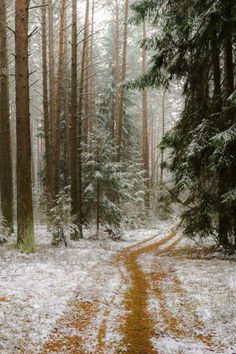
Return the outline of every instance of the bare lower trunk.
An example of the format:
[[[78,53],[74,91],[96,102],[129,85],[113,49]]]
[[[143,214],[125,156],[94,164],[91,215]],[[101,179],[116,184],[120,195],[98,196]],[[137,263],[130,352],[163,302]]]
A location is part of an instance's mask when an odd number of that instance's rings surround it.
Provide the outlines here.
[[[31,171],[31,150],[30,127],[29,96],[29,79],[28,56],[28,21],[29,1],[25,0],[17,0],[15,8],[15,23],[16,27],[15,32],[15,67],[16,89],[16,121],[17,143],[17,244],[19,249],[24,252],[33,252],[35,247],[34,238],[34,222],[33,217],[32,194]]]
[[[88,124],[88,131],[89,129],[88,135],[90,136],[93,126],[94,119],[95,113],[95,98],[94,93],[95,95],[94,74],[94,70],[93,66],[94,64],[93,60],[94,50],[93,51],[94,43],[94,26],[95,6],[95,0],[92,0],[91,9],[91,36],[90,41],[89,62],[90,67],[89,72],[89,91],[91,94],[90,98],[89,111],[89,116],[90,116]]]
[[[69,64],[67,52],[68,52],[68,32],[67,28],[65,28],[64,35],[64,73],[63,77],[64,87],[64,108],[63,106],[64,114],[64,119],[63,142],[63,164],[64,168],[63,172],[64,176],[63,183],[64,183],[64,187],[70,185],[70,168],[71,170],[70,163],[70,128],[71,124],[70,111],[70,90],[69,85],[70,87],[69,72]]]
[[[118,0],[115,0],[115,35],[114,39],[115,45],[115,87],[114,108],[114,130],[115,144],[117,145],[118,140],[118,136],[119,116],[119,109],[120,93],[120,89],[119,85],[120,81],[120,67],[119,69],[120,63],[120,54],[119,37],[120,39],[119,31],[120,27],[119,18],[119,7]]]
[[[77,173],[78,179],[77,181],[78,185],[77,184],[78,191],[77,214],[77,223],[79,228],[80,234],[79,236],[82,237],[82,121],[83,101],[84,85],[85,69],[85,65],[86,53],[88,45],[88,32],[89,10],[89,0],[86,0],[85,20],[84,23],[84,36],[82,50],[81,66],[80,73],[80,85],[79,90],[78,113],[78,133],[77,156],[78,169]]]
[[[143,89],[142,94],[142,111],[143,133],[143,163],[145,174],[145,206],[148,208],[150,205],[150,196],[149,192],[150,184],[149,160],[149,149],[148,128],[148,118],[147,97],[147,91]],[[144,47],[142,50],[142,73],[144,76],[146,69],[146,51]],[[146,37],[146,26],[144,21],[143,26],[143,39],[147,38]]]
[[[99,234],[100,222],[100,183],[98,179],[97,184],[97,192],[96,190],[97,196],[97,200],[96,204],[97,202],[96,209],[97,209],[96,212],[96,222],[97,234],[97,238],[99,238]]]
[[[56,114],[56,85],[55,74],[54,41],[54,28],[53,7],[52,0],[48,0],[48,11],[49,43],[49,106],[50,128],[50,140],[51,148],[50,152],[51,166],[51,190],[52,200],[54,197],[55,183],[53,163],[53,139],[55,126]]]
[[[77,215],[78,209],[78,172],[77,149],[77,143],[78,141],[77,136],[78,132],[77,128],[78,112],[78,103],[77,105],[78,97],[77,93],[78,89],[77,81],[78,83],[77,60],[78,62],[77,45],[77,0],[72,0],[72,44],[71,69],[71,118],[70,141],[70,160],[71,188],[71,194],[72,206],[71,204],[72,216]]]
[[[163,91],[162,98],[162,139],[164,138],[165,132],[165,91]],[[160,168],[160,183],[163,183],[163,174],[164,170],[163,166],[164,160],[164,152],[165,151],[161,150]]]
[[[54,198],[56,197],[60,189],[60,146],[61,148],[60,139],[61,114],[62,104],[62,96],[63,74],[64,52],[64,36],[65,26],[66,4],[66,0],[62,0],[61,4],[60,15],[60,26],[59,41],[58,64],[57,88],[56,97],[56,105],[55,120],[55,124],[53,128],[53,157],[54,179]]]
[[[14,231],[13,230],[13,188],[12,165],[11,145],[10,122],[9,92],[8,65],[7,36],[6,30],[7,26],[6,19],[6,1],[2,0],[0,4],[0,51],[1,73],[1,80],[0,103],[0,166],[1,172],[0,177],[1,199],[1,204],[2,214],[6,222],[10,232]]]
[[[42,59],[43,81],[43,102],[44,124],[44,128],[45,150],[45,163],[46,179],[45,183],[47,202],[47,215],[49,215],[50,210],[52,201],[51,188],[51,177],[52,173],[51,168],[51,163],[50,140],[50,127],[49,114],[48,91],[48,78],[47,55],[47,44],[46,21],[46,0],[42,0]]]
[[[122,138],[123,123],[124,101],[124,89],[121,85],[120,90],[119,107],[118,111],[119,113],[117,119],[117,160],[119,161],[121,160]],[[123,46],[122,67],[121,78],[122,84],[123,84],[126,78],[127,58],[127,50],[128,28],[128,24],[129,4],[129,0],[125,0],[125,8],[124,25]]]

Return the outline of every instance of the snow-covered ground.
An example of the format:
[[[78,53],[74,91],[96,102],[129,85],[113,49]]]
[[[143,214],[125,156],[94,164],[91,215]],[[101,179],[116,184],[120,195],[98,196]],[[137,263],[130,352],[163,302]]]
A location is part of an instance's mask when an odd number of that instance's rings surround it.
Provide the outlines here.
[[[54,247],[50,246],[51,237],[47,234],[46,227],[38,226],[36,231],[37,253],[28,255],[17,252],[12,243],[0,247],[0,353],[3,354],[20,352],[21,348],[26,346],[35,354],[40,346],[46,339],[58,319],[66,309],[68,303],[78,292],[88,299],[93,296],[94,290],[95,275],[99,272],[108,278],[101,280],[101,284],[96,284],[97,297],[100,297],[102,302],[106,303],[120,281],[119,271],[112,268],[110,262],[121,249],[158,234],[158,229],[128,231],[124,235],[124,241],[118,242],[107,240],[94,241],[84,240],[78,242],[70,242],[69,247]]]
[[[184,240],[182,240],[177,247],[177,252],[172,252],[160,254],[154,254],[142,255],[139,260],[146,274],[155,274],[155,278],[151,280],[152,284],[152,289],[149,293],[149,312],[155,324],[156,330],[156,335],[152,340],[154,346],[159,354],[185,353],[186,354],[205,354],[213,352],[219,354],[236,354],[236,263],[234,260],[212,259],[187,259],[182,250],[194,247],[194,243]],[[173,241],[173,240],[160,247],[164,251]],[[181,251],[179,256],[178,250]]]
[[[225,353],[236,354],[236,263],[232,261],[212,259],[214,260],[193,260],[187,259],[183,260],[177,259],[174,264],[174,269],[184,288],[196,307],[198,313],[203,322],[211,332],[216,339],[223,345],[223,349],[220,353]]]
[[[84,339],[87,352],[96,354],[99,327],[103,327],[104,317],[106,326],[104,353],[115,353],[114,349],[122,340],[119,332],[120,324],[124,316],[123,297],[129,285],[129,275],[125,267],[114,262],[117,256],[123,249],[147,240],[149,241],[132,249],[146,246],[161,239],[168,234],[171,227],[170,223],[161,223],[157,229],[126,231],[121,242],[112,241],[108,239],[96,240],[85,239],[78,242],[70,242],[69,247],[51,247],[50,237],[43,226],[36,227],[37,253],[30,255],[18,253],[11,242],[0,247],[0,354],[39,353],[61,316],[70,311],[73,299],[92,303],[96,300],[99,305],[99,311],[94,318]],[[167,254],[163,253],[181,236],[176,235],[153,252],[141,254],[137,259],[150,282],[148,310],[155,326],[156,336],[152,338],[152,343],[159,354],[177,353],[202,354],[213,352],[220,354],[236,354],[236,261],[213,259],[187,259],[184,252],[176,253],[171,250]],[[177,247],[181,250],[187,243],[182,240]],[[86,235],[93,233],[87,230]]]

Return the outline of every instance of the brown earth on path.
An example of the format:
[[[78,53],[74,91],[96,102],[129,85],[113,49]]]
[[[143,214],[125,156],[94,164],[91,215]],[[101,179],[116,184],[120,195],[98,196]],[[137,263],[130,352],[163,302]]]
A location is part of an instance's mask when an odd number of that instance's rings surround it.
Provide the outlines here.
[[[162,337],[161,331],[164,328],[166,334],[184,341],[201,342],[204,347],[211,351],[213,346],[213,340],[211,334],[204,334],[204,325],[197,315],[196,310],[190,301],[183,304],[183,311],[192,319],[191,328],[179,314],[173,313],[167,303],[168,296],[172,295],[179,299],[187,295],[173,269],[164,269],[160,261],[160,255],[166,255],[171,256],[171,252],[180,241],[176,236],[176,231],[172,229],[169,235],[155,242],[156,236],[129,247],[120,252],[112,264],[119,269],[121,276],[121,283],[112,296],[104,311],[97,334],[97,346],[93,352],[86,351],[86,331],[93,326],[94,321],[101,312],[98,298],[88,302],[74,301],[71,305],[71,309],[58,323],[48,342],[44,346],[41,354],[52,353],[74,353],[82,354],[91,353],[96,354],[113,353],[146,354],[159,353],[153,346],[152,339]],[[106,336],[108,323],[116,297],[123,295],[122,305],[124,309],[124,315],[117,319],[117,329],[121,337],[119,342],[106,344]],[[155,269],[151,267],[151,272],[145,272],[139,262],[139,256],[151,254],[155,257]],[[156,315],[161,319],[160,332],[155,317],[148,311],[148,303],[150,295],[159,302],[159,311]],[[66,335],[66,328],[73,329],[74,335]],[[162,286],[163,282],[170,285],[166,293]],[[121,294],[122,289],[128,285],[128,289]],[[127,273],[121,272],[125,265]]]

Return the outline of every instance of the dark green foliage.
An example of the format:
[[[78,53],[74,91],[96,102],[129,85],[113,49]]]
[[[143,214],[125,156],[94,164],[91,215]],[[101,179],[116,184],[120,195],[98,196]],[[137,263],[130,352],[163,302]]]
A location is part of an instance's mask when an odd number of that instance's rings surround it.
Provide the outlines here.
[[[129,86],[134,87],[167,85],[173,80],[184,80],[185,105],[180,119],[173,129],[167,133],[162,143],[162,149],[170,149],[171,153],[167,166],[174,175],[174,186],[171,192],[172,199],[181,202],[185,207],[182,218],[186,233],[191,236],[199,235],[206,236],[213,235],[224,248],[231,249],[236,247],[236,127],[236,113],[234,77],[234,64],[236,57],[235,47],[236,19],[236,3],[231,0],[224,1],[182,0],[177,2],[165,0],[166,1],[139,1],[133,5],[134,17],[137,22],[146,17],[156,29],[156,33],[143,44],[153,52],[149,70],[146,75],[138,79]]]
[[[83,155],[83,200],[84,208],[83,212],[85,219],[85,223],[96,219],[98,230],[100,224],[108,224],[116,227],[120,227],[122,222],[125,218],[125,213],[129,210],[125,207],[132,205],[133,210],[138,209],[142,210],[143,206],[143,190],[144,186],[143,177],[143,173],[139,165],[130,161],[129,166],[121,162],[116,162],[116,157],[114,145],[112,137],[106,130],[103,124],[97,122],[96,126],[90,138],[90,143]]]
[[[50,230],[53,235],[53,240],[52,245],[58,245],[62,240],[67,247],[68,238],[72,235],[79,232],[78,226],[74,223],[74,219],[71,215],[71,207],[70,188],[66,187],[59,192],[54,203],[54,207],[51,210],[51,223]]]

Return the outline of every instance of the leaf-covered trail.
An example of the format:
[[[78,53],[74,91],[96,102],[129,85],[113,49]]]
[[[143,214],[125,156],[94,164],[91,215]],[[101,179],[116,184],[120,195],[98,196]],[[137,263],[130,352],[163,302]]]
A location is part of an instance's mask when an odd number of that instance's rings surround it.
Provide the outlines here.
[[[94,298],[94,301],[81,301],[79,296],[71,304],[70,310],[59,322],[48,342],[43,347],[42,354],[51,353],[118,353],[143,354],[160,353],[154,342],[162,339],[168,334],[171,339],[179,342],[188,343],[202,349],[207,353],[212,350],[213,342],[211,335],[207,334],[193,306],[188,302],[182,305],[186,315],[186,319],[174,313],[168,304],[167,295],[181,299],[184,292],[178,279],[171,269],[164,269],[162,264],[157,262],[160,256],[172,250],[179,243],[180,238],[176,237],[174,229],[169,235],[155,242],[155,237],[125,249],[119,253],[111,266],[121,273],[120,283],[103,310],[101,320],[101,307],[98,299]],[[93,327],[97,331],[96,340],[97,344],[92,348],[87,342],[95,339],[90,337],[87,331]],[[156,260],[148,271],[142,264],[142,259],[146,255]],[[151,312],[149,306],[150,299],[155,300],[158,304],[157,312]],[[113,320],[113,328],[110,329],[114,310],[116,306],[120,306],[120,311],[115,317],[115,325]],[[109,331],[116,331],[117,337],[109,338]],[[95,282],[101,282],[100,272],[98,270]],[[169,290],[162,287],[163,283],[170,284]],[[186,352],[179,350],[175,352]]]

